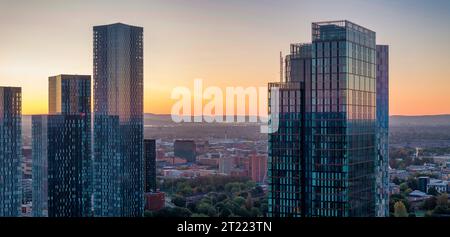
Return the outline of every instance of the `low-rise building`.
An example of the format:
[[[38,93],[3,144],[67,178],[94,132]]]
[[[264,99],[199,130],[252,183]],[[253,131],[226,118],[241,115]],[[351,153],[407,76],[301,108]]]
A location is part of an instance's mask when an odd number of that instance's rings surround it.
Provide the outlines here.
[[[394,183],[390,183],[389,186],[389,195],[400,194],[400,189],[399,185],[397,185]]]
[[[448,189],[448,183],[450,182],[446,181],[437,179],[430,179],[430,180],[427,186],[427,191],[428,193],[430,189],[433,188],[440,193],[446,193]]]
[[[157,211],[163,209],[165,205],[165,193],[163,192],[148,192],[150,193],[145,193],[145,210],[153,211]]]

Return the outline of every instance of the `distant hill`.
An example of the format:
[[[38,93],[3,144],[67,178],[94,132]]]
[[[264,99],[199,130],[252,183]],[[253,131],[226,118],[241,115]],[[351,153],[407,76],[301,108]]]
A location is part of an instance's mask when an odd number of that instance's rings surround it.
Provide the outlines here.
[[[181,137],[183,132],[193,132],[191,131],[185,131],[180,128],[185,128],[194,129],[198,131],[202,129],[217,127],[222,129],[239,125],[240,129],[247,127],[253,129],[258,134],[259,125],[251,123],[243,124],[228,124],[224,123],[220,124],[214,123],[210,124],[188,123],[177,124],[172,121],[171,115],[165,114],[150,114],[148,113],[144,115],[144,123],[146,130],[154,128],[158,128],[160,130],[169,130],[175,134],[177,133]],[[441,127],[446,126],[450,127],[450,115],[431,115],[427,116],[390,116],[390,127],[404,127],[406,130],[409,127]],[[30,145],[31,139],[31,115],[23,115],[22,128],[24,139],[24,145]],[[224,131],[221,131],[211,130],[220,133]],[[251,133],[251,131],[245,131],[246,132]],[[441,130],[446,132],[448,130]]]
[[[391,116],[390,119],[390,126],[450,126],[450,115],[428,115],[424,116]]]
[[[436,115],[414,116],[406,116],[396,115],[390,117],[390,125],[393,126],[450,126],[450,115]],[[164,124],[169,124],[173,123],[170,115],[147,114],[146,113],[144,117],[146,125],[153,124],[151,125]]]

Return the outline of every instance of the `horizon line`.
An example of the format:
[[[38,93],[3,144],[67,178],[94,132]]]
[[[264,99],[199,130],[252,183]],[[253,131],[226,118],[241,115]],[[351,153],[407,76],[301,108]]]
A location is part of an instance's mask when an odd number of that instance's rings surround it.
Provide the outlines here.
[[[415,115],[405,114],[390,114],[389,117],[399,117],[403,116],[410,117],[416,117],[435,116],[450,116],[450,113],[438,113],[436,114],[419,114]],[[144,115],[151,115],[168,116],[172,116],[172,114],[168,113],[159,113],[145,112]],[[221,117],[219,116],[225,117],[229,115],[190,115],[192,117],[204,116],[209,117]],[[27,114],[22,114],[22,116],[43,115],[48,115],[48,113],[40,113],[30,114],[26,113]],[[260,116],[258,115],[231,115],[230,116],[244,116],[249,117]]]

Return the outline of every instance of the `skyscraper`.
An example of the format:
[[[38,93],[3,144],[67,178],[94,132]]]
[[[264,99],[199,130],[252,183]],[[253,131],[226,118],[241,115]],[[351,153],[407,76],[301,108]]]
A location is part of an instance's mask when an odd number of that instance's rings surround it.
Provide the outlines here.
[[[389,138],[389,63],[389,46],[385,45],[376,45],[377,53],[376,99],[377,138],[377,153],[378,157],[376,165],[377,169],[377,195],[376,200],[377,212],[377,216],[389,216]]]
[[[142,216],[144,209],[143,124],[143,28],[118,23],[113,25],[95,26],[94,31],[94,122],[94,215],[99,216]]]
[[[32,116],[33,156],[33,216],[45,216],[47,211],[49,217],[80,217],[92,215],[92,167],[91,144],[91,101],[90,76],[78,75],[61,75],[49,78],[49,115],[36,115]]]
[[[156,140],[152,139],[145,139],[144,142],[144,160],[145,166],[144,164],[145,170],[144,174],[145,180],[145,193],[151,192],[155,192],[157,191],[156,180]]]
[[[17,87],[0,87],[0,217],[15,217],[20,215],[21,197],[21,185],[22,175],[21,164],[22,156],[21,117],[22,113],[21,108],[21,88]]]
[[[48,157],[47,153],[48,149],[48,142],[47,127],[48,123],[46,115],[33,115],[32,118],[32,205],[33,203],[32,213],[34,217],[41,217],[48,216]]]
[[[377,188],[377,178],[387,171],[383,165],[377,166],[377,118],[376,114],[377,82],[377,53],[375,32],[347,21],[312,23],[312,44],[299,44],[291,46],[291,54],[286,59],[286,82],[269,84],[269,99],[276,98],[279,102],[278,110],[269,106],[271,117],[279,119],[278,131],[269,135],[269,215],[301,217],[306,216],[383,216],[377,210],[380,202],[385,203],[386,199],[375,201],[381,189]]]

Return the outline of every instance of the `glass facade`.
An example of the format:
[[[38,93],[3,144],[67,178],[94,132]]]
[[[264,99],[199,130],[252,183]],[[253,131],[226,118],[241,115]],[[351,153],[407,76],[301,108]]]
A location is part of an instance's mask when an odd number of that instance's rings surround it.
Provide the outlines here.
[[[377,216],[389,216],[389,46],[385,45],[377,45],[377,95],[376,99],[377,107],[376,113],[377,119],[377,153],[378,157],[376,166],[377,168],[377,196],[376,200],[377,204]]]
[[[87,75],[60,75],[49,78],[49,116],[37,115],[32,117],[33,175],[33,216],[65,217],[73,217],[92,216],[92,203],[93,187],[91,135],[91,77]]]
[[[48,217],[80,217],[91,216],[91,197],[85,194],[86,190],[91,185],[86,185],[87,181],[84,172],[85,156],[83,148],[87,142],[85,132],[85,120],[83,116],[79,115],[48,115],[48,124],[47,137],[49,146],[47,152],[48,156]]]
[[[94,27],[94,130],[94,215],[99,216],[142,216],[144,211],[143,126],[143,28],[118,23],[116,24]]]
[[[145,171],[145,191],[146,193],[151,192],[155,192],[157,191],[156,178],[156,140],[152,139],[145,139],[144,142],[144,149]]]
[[[300,217],[304,212],[307,205],[305,201],[305,189],[307,180],[305,169],[306,165],[304,140],[305,124],[304,116],[305,102],[304,83],[299,81],[291,82],[290,81],[283,83],[269,83],[269,101],[273,100],[273,96],[279,103],[279,110],[278,115],[275,115],[279,122],[278,132],[269,134],[268,174],[269,190],[268,204],[270,217]],[[269,102],[269,114],[273,109]],[[273,88],[278,88],[278,93],[274,93]]]
[[[376,145],[377,124],[376,119],[376,62],[377,53],[375,32],[347,21],[312,23],[312,45],[291,45],[291,54],[286,59],[286,83],[297,81],[304,82],[304,114],[302,114],[302,124],[297,132],[301,137],[296,145],[303,149],[300,158],[300,177],[304,177],[304,182],[298,182],[299,202],[272,204],[280,201],[273,197],[269,204],[270,216],[350,216],[355,217],[376,216],[376,178],[381,170],[376,170]],[[289,139],[282,133],[269,135],[269,155],[273,153],[272,136],[282,139]],[[283,175],[279,176],[271,175],[272,183],[282,182],[277,179],[292,179]],[[286,156],[281,162],[291,162]],[[286,149],[285,154],[292,153],[292,149]],[[280,119],[280,129],[285,122]],[[280,206],[287,206],[282,212]],[[280,110],[281,117],[284,110]],[[299,123],[293,119],[294,124]]]
[[[48,142],[47,127],[48,123],[46,115],[33,115],[32,118],[32,202],[33,204],[32,213],[34,217],[43,217],[48,216],[48,157],[47,153],[48,149]]]
[[[16,217],[20,215],[20,209],[22,197],[21,193],[22,171],[21,167],[22,155],[21,118],[22,114],[21,107],[21,88],[17,87],[0,87],[0,217]]]

